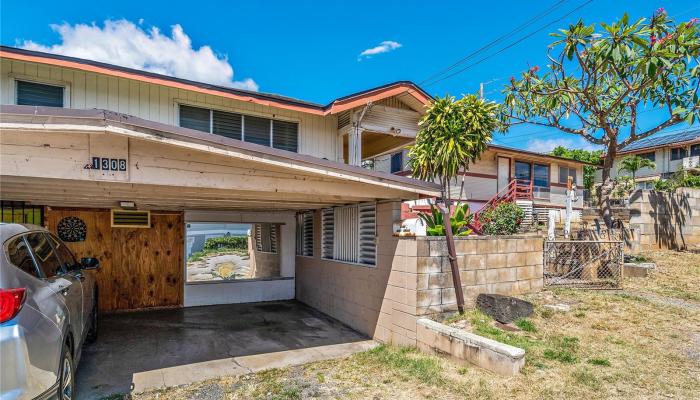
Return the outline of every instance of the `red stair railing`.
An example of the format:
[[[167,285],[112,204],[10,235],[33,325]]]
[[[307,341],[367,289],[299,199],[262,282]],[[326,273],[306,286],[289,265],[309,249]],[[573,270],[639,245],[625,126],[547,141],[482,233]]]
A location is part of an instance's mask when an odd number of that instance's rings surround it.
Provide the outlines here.
[[[488,201],[478,210],[474,214],[474,218],[472,223],[470,226],[473,231],[478,234],[481,234],[483,226],[480,221],[480,215],[487,210],[503,202],[511,202],[517,200],[532,200],[533,196],[533,180],[516,179],[511,180],[508,185],[499,192]]]

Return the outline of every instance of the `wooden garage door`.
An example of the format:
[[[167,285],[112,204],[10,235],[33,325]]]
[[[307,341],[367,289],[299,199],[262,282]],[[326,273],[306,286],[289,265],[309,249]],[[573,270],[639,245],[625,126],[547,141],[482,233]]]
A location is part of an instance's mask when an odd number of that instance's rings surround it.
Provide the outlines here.
[[[46,223],[50,231],[56,233],[57,224],[63,218],[71,216],[80,218],[87,226],[86,241],[67,243],[77,257],[97,257],[100,261],[100,269],[94,272],[99,289],[99,304],[102,311],[134,310],[155,307],[183,306],[183,256],[184,236],[183,213],[151,211],[151,228],[112,228],[110,221],[110,210],[96,209],[60,209],[52,208],[46,212]]]

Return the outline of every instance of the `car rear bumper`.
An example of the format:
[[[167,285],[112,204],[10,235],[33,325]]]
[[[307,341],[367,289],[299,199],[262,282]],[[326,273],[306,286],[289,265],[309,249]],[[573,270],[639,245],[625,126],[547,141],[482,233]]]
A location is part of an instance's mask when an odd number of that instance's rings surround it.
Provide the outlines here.
[[[26,337],[24,330],[17,322],[17,318],[0,325],[0,354],[2,354],[2,366],[0,370],[0,400],[40,399],[51,398],[52,393],[51,388],[57,388],[57,374],[53,371],[43,371],[31,365]]]

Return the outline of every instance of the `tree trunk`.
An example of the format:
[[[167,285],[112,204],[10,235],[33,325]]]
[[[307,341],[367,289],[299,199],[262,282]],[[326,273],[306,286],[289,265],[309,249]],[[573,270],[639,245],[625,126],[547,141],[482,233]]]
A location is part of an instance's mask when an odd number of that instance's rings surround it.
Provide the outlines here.
[[[440,209],[443,216],[448,254],[450,262],[451,270],[459,314],[464,314],[464,299],[456,254],[454,238],[450,221],[451,207],[451,200],[445,199]]]
[[[609,230],[612,226],[612,221],[610,199],[614,183],[610,176],[610,172],[613,166],[613,162],[617,152],[617,145],[616,141],[611,141],[603,163],[602,178],[603,183],[599,191],[599,206],[602,211],[602,217],[605,224]]]

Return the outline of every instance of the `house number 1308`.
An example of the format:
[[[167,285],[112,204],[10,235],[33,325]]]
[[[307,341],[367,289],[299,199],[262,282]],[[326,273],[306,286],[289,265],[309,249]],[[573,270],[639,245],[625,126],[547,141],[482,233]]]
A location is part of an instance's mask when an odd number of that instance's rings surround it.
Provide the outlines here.
[[[125,172],[127,169],[127,163],[126,159],[120,159],[101,157],[92,157],[92,162],[91,169],[101,170],[106,171],[118,171]]]

